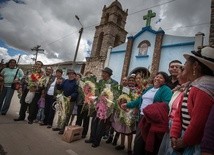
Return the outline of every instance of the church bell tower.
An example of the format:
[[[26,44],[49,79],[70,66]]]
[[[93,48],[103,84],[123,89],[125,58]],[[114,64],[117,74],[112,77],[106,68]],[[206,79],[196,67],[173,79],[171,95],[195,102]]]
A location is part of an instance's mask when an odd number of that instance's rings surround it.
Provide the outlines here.
[[[122,6],[118,0],[116,0],[108,7],[104,6],[102,11],[102,15],[100,23],[100,25],[96,26],[96,30],[95,32],[94,39],[92,47],[91,57],[87,58],[85,72],[89,71],[99,77],[104,66],[105,61],[107,57],[108,50],[110,46],[113,47],[117,46],[125,42],[127,31],[125,31],[125,26],[128,13],[128,10],[123,11]]]

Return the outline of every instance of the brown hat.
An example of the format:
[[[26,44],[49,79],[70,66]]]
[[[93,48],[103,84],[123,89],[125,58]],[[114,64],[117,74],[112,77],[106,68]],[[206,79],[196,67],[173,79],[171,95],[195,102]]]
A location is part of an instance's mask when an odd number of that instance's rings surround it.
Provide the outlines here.
[[[70,73],[72,73],[76,75],[76,72],[72,69],[67,69],[67,75]]]
[[[113,73],[113,72],[110,68],[106,67],[102,70],[102,71],[107,73],[111,76]]]
[[[61,69],[57,69],[56,72],[61,72],[59,73],[63,74],[63,70]]]

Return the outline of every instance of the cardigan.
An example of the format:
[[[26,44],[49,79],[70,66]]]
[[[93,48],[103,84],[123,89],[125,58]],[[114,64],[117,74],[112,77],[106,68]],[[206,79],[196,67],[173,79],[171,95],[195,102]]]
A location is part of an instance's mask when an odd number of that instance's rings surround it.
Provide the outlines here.
[[[214,102],[213,98],[205,92],[200,89],[193,86],[192,87],[189,93],[187,104],[188,111],[190,115],[191,118],[190,123],[185,132],[183,136],[183,141],[185,145],[190,146],[197,145],[201,142],[205,125],[207,119],[211,108]],[[170,137],[176,138],[180,138],[182,129],[181,110],[181,101],[177,110],[174,117],[172,126],[170,132]]]
[[[168,131],[168,124],[169,120],[168,113],[168,106],[164,103],[163,102],[161,103],[157,102],[159,103],[149,105],[143,109],[144,115],[143,119],[141,119],[141,121],[139,124],[139,128],[141,129],[141,133],[146,144],[145,147],[146,150],[150,152],[154,152],[153,151],[158,149],[156,145],[155,147],[155,140],[156,135],[163,134]]]
[[[172,96],[172,92],[170,88],[168,86],[164,85],[162,85],[158,90],[155,95],[153,101],[153,103],[158,102],[164,102],[168,104]],[[140,109],[142,102],[142,97],[143,93],[144,94],[149,90],[154,87],[152,86],[148,88],[144,91],[143,92],[137,99],[128,103],[127,103],[126,107],[129,108],[136,108]]]

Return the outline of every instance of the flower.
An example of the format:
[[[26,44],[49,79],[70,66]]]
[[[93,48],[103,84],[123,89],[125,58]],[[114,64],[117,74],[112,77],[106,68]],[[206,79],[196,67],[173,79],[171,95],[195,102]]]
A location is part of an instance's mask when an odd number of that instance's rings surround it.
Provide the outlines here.
[[[114,105],[113,98],[114,100],[113,92],[110,90],[112,89],[106,88],[101,92],[101,94],[98,100],[96,105],[97,111],[97,117],[102,120],[104,120],[108,118],[113,112]]]
[[[129,127],[131,126],[135,123],[134,110],[132,109],[124,109],[120,106],[123,104],[131,101],[131,96],[130,98],[127,94],[123,94],[121,95],[120,95],[117,101],[118,108],[120,121]]]
[[[32,89],[30,88],[35,87],[38,89],[38,87],[42,87],[45,86],[46,80],[45,74],[44,76],[43,73],[34,72],[28,76],[27,81],[28,85],[28,89]]]
[[[91,115],[92,112],[96,110],[95,109],[94,101],[97,97],[95,96],[95,92],[96,88],[94,83],[90,81],[86,81],[82,84],[82,88],[84,93],[84,104],[82,110],[82,111],[86,109],[88,110],[88,115]]]

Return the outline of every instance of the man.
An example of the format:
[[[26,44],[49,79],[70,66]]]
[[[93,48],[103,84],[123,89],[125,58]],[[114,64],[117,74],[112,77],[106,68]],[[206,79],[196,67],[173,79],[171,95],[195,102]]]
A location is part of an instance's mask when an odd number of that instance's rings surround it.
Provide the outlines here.
[[[62,82],[62,79],[58,79],[56,82],[57,85],[56,86],[58,90],[62,90],[64,95],[65,96],[69,98],[70,98],[70,105],[69,105],[65,108],[68,109],[68,114],[67,111],[65,112],[66,118],[61,122],[59,134],[63,134],[64,132],[65,126],[67,126],[69,122],[73,109],[75,103],[78,95],[78,87],[76,79],[76,72],[74,70],[70,69],[67,70],[68,79],[67,79]]]
[[[172,89],[174,89],[179,83],[177,78],[178,72],[178,68],[183,64],[178,60],[174,60],[169,63],[169,68],[168,70],[170,74],[170,79],[168,83],[167,82],[167,86],[168,86]]]
[[[27,109],[29,106],[28,124],[32,124],[34,122],[32,121],[36,119],[37,112],[38,110],[37,103],[41,96],[42,92],[43,88],[44,90],[44,85],[39,84],[41,78],[43,77],[44,73],[43,68],[42,70],[43,63],[41,61],[37,61],[33,67],[32,69],[32,73],[28,76],[27,80],[26,80],[28,87],[33,84],[32,79],[32,77],[35,82],[33,83],[37,83],[36,86],[37,84],[35,95],[33,98],[31,103],[29,104],[25,102],[25,99],[28,93],[29,89],[27,88],[24,90],[20,100],[21,105],[19,113],[19,117],[16,119],[13,120],[16,121],[23,121],[25,118]]]
[[[52,106],[53,106],[53,104],[56,100],[56,95],[61,92],[57,91],[56,87],[56,83],[57,79],[62,79],[60,80],[64,81],[64,78],[62,76],[63,72],[62,69],[57,69],[55,75],[56,76],[51,75],[49,80],[47,84],[47,86],[45,90],[45,115],[44,124],[47,124],[48,125],[47,128],[51,128],[52,126],[52,124],[54,116],[55,111],[54,110]]]
[[[88,143],[92,143],[92,147],[96,147],[99,146],[101,139],[103,135],[108,133],[110,126],[107,126],[111,123],[110,122],[109,118],[100,122],[99,123],[99,119],[96,118],[96,113],[94,113],[92,120],[91,129],[90,138],[84,142]],[[99,87],[98,89],[97,96],[99,96],[104,89],[105,88],[110,88],[114,85],[117,85],[118,83],[118,82],[111,78],[113,72],[110,68],[106,67],[102,70],[102,75],[101,73],[102,78],[98,83]],[[98,131],[103,131],[101,132],[96,132]]]

